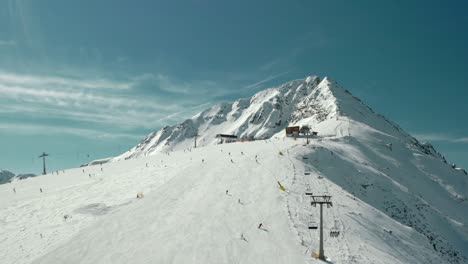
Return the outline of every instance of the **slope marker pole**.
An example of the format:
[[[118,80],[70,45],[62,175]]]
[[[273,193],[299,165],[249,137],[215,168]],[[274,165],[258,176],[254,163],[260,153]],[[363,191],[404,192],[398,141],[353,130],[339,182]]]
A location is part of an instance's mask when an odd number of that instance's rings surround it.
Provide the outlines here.
[[[197,137],[200,135],[196,134],[194,138],[194,148],[198,147],[197,146],[196,143],[197,141]]]

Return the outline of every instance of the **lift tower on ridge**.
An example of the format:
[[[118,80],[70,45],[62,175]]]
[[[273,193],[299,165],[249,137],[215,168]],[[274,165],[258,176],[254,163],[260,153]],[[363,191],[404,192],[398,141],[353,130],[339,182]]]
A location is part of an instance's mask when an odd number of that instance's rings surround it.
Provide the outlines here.
[[[44,152],[39,156],[39,158],[43,158],[43,175],[47,174],[46,173],[46,166],[45,157],[49,156],[50,155]]]

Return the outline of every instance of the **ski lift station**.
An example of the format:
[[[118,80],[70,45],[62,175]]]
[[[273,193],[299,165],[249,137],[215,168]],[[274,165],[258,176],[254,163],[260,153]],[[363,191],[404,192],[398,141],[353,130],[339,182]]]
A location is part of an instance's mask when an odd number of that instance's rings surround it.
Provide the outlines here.
[[[300,131],[300,127],[298,126],[294,126],[290,127],[287,127],[285,128],[286,136],[291,137],[295,137],[299,136]]]
[[[303,132],[299,126],[290,126],[292,127],[287,127],[285,128],[286,136],[289,137],[298,137],[301,133],[305,135],[309,134],[308,133],[304,131]],[[319,135],[318,134],[318,132],[314,131],[310,131],[310,135],[315,136]]]
[[[219,139],[219,144],[228,143],[236,142],[238,141],[238,137],[236,135],[222,134],[217,134],[216,137],[217,138]]]

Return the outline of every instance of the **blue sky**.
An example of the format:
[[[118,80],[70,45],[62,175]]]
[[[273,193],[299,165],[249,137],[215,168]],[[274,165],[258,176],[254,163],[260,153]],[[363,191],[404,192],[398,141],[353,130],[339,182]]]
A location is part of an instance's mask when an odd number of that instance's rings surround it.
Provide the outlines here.
[[[329,76],[380,113],[385,115],[422,140],[428,140],[451,161],[468,169],[468,112],[466,104],[468,97],[468,5],[466,1],[277,1],[273,0],[263,1],[162,1],[86,0],[74,1],[52,0],[4,0],[0,4],[0,168],[20,172],[40,173],[42,164],[37,156],[44,151],[51,154],[48,164],[51,170],[75,167],[89,160],[116,155],[137,144],[145,135],[166,125],[175,124],[215,103],[250,96],[259,90],[310,75]]]

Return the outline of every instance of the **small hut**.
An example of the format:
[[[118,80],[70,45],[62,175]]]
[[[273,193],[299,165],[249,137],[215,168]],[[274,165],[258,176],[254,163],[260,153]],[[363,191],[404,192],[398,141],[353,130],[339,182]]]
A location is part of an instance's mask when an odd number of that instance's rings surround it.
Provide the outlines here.
[[[299,135],[300,131],[300,127],[298,126],[294,126],[290,127],[287,127],[285,128],[286,136],[291,137],[297,137]]]

